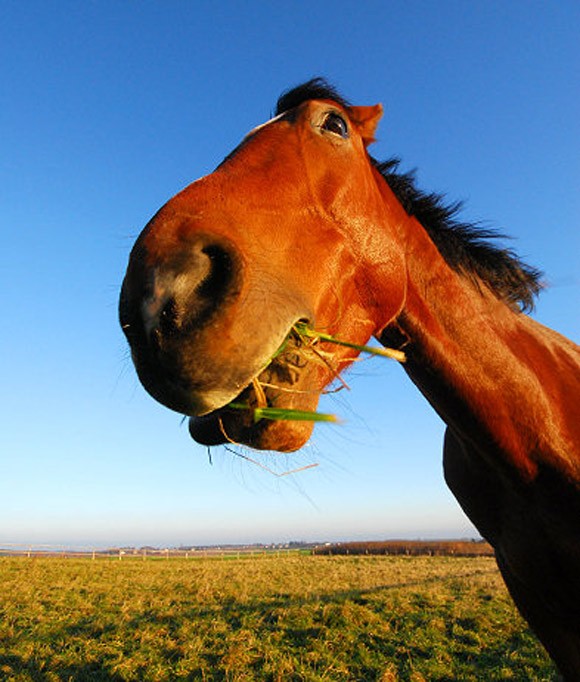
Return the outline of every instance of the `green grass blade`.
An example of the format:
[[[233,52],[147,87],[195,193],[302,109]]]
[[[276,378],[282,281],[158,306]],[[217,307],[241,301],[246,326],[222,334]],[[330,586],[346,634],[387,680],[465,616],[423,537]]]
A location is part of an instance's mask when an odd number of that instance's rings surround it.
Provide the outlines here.
[[[338,419],[335,415],[310,411],[281,408],[269,407],[252,408],[246,404],[238,403],[230,403],[227,407],[237,410],[241,410],[252,411],[254,420],[256,422],[262,419],[285,421],[302,421],[323,422],[338,423]]]
[[[338,339],[328,334],[314,330],[302,323],[298,323],[294,325],[295,331],[301,336],[309,338],[316,339],[355,349],[361,352],[388,358],[396,360],[402,363],[406,362],[406,357],[405,353],[399,350],[388,348],[377,348],[366,345],[362,345],[349,342]]]

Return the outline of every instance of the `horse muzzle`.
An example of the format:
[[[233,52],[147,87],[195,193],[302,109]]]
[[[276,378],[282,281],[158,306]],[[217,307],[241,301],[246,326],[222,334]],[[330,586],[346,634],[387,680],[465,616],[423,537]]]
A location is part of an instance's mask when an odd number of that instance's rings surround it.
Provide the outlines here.
[[[285,290],[266,301],[264,289],[258,285],[262,278],[258,272],[248,273],[237,249],[229,242],[219,237],[198,233],[157,264],[140,239],[133,250],[121,292],[119,307],[120,323],[129,343],[133,360],[141,383],[156,400],[175,411],[192,416],[201,416],[221,408],[239,395],[268,365],[297,320],[310,317],[307,308]]]

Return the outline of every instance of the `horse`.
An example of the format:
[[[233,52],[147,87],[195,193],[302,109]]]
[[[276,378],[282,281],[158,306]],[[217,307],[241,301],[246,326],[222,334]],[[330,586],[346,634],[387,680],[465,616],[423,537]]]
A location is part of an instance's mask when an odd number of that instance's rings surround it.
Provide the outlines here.
[[[458,219],[458,206],[417,188],[413,174],[400,172],[398,158],[380,163],[367,152],[382,114],[382,106],[353,106],[323,79],[313,79],[282,94],[272,119],[251,131],[212,173],[192,183],[167,202],[143,229],[132,249],[120,296],[119,315],[140,381],[153,398],[189,418],[192,438],[208,446],[231,441],[259,449],[295,451],[310,438],[313,422],[256,419],[233,404],[265,404],[287,409],[315,410],[322,390],[359,355],[356,347],[374,337],[382,344],[405,351],[405,371],[446,424],[443,453],[445,481],[470,519],[494,549],[498,565],[513,600],[566,679],[580,681],[580,347],[526,315],[542,286],[541,273],[492,240],[496,234]],[[294,332],[297,322],[352,343],[327,349],[322,362],[300,352],[305,341]]]

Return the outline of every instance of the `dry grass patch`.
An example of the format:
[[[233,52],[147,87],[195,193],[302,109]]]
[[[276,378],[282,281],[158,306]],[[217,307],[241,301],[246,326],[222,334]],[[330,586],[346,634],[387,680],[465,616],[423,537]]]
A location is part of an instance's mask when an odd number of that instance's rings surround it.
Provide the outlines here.
[[[283,680],[315,682],[325,680],[556,680],[554,668],[513,607],[491,558],[400,557],[318,557],[298,555],[230,559],[114,560],[0,558],[0,680],[100,680],[104,682],[136,680]]]

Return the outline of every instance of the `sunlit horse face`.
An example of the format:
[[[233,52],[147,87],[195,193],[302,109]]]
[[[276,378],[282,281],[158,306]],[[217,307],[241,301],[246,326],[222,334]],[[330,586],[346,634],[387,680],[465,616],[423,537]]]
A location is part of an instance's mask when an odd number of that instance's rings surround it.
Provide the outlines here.
[[[354,343],[364,343],[401,310],[405,281],[403,255],[395,237],[398,222],[380,194],[387,190],[365,152],[381,115],[382,107],[344,107],[330,100],[308,100],[254,130],[212,174],[193,183],[168,202],[146,226],[133,248],[121,294],[120,317],[140,380],[152,396],[171,409],[193,417],[189,429],[196,440],[210,445],[230,440],[262,449],[295,450],[308,440],[313,425],[303,422],[254,421],[247,415],[223,407],[236,398],[253,403],[252,381],[259,377],[269,404],[284,408],[315,410],[321,391],[357,353],[340,347],[324,362],[311,361],[296,353],[291,339],[279,353],[294,324],[300,321]]]

